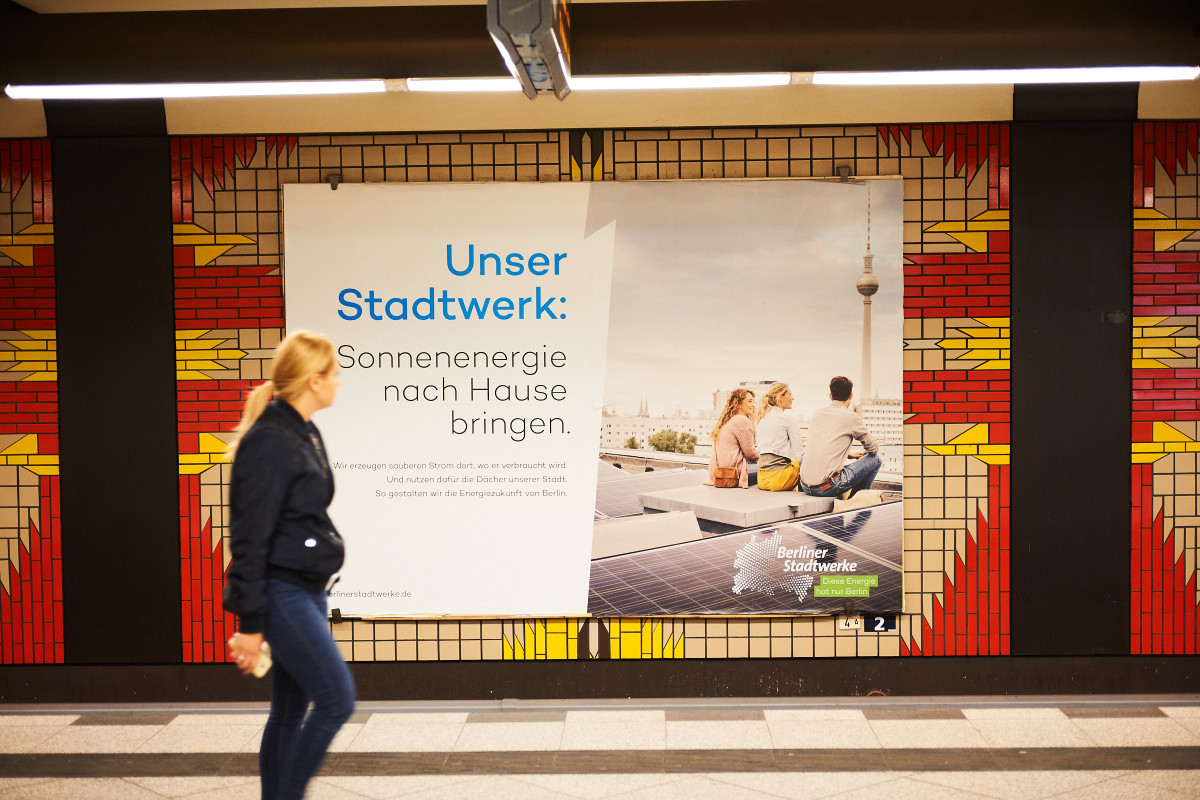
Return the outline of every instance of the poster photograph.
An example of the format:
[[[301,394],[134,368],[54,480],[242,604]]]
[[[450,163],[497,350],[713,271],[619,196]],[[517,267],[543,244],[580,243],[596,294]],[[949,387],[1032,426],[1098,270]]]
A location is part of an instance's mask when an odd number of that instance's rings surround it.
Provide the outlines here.
[[[330,601],[345,614],[368,616],[634,616],[714,614],[899,613],[902,609],[901,418],[901,181],[763,181],[593,183],[288,185],[284,189],[285,290],[288,327],[324,331],[336,340],[342,384],[336,404],[316,417],[329,448],[338,490],[330,512],[348,542],[347,565]],[[722,488],[706,485],[714,426],[731,392],[746,389],[761,397],[776,381],[789,384],[798,430],[829,401],[829,380],[840,374],[855,382],[853,402],[875,437],[883,464],[873,489],[846,500],[756,488]]]

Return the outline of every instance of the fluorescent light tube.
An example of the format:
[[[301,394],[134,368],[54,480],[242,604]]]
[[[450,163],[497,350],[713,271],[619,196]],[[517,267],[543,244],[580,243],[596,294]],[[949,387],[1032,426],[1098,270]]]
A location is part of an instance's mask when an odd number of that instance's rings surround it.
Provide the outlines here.
[[[1200,76],[1200,67],[1086,67],[1078,68],[963,70],[891,72],[815,72],[811,82],[818,85],[867,86],[930,85],[981,85],[985,84],[1146,82],[1159,81],[1193,80]]]
[[[569,83],[573,91],[701,89],[722,88],[750,88],[788,85],[792,79],[789,73],[745,73],[611,76],[570,76]]]
[[[363,80],[280,81],[270,82],[172,83],[54,85],[8,85],[4,92],[13,99],[72,100],[228,97],[316,95],[386,92],[385,81],[378,79]]]
[[[410,78],[405,81],[409,92],[522,92],[520,82],[514,77],[489,77],[487,78]]]
[[[688,75],[570,76],[568,81],[572,91],[732,88],[745,88],[788,85],[792,77],[787,73],[742,74],[729,74]],[[516,78],[411,78],[406,81],[408,90],[415,92],[497,92],[520,91],[520,85]]]

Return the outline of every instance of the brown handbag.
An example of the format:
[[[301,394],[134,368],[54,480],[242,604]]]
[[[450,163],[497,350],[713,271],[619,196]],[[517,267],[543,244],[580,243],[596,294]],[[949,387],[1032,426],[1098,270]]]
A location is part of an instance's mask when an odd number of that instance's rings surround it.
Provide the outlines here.
[[[740,470],[736,467],[724,467],[716,466],[713,471],[713,476],[714,486],[718,488],[737,488],[740,483]]]

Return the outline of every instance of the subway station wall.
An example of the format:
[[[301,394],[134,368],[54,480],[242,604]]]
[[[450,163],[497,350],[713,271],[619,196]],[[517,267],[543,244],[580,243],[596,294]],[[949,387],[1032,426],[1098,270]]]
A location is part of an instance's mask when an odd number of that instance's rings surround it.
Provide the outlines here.
[[[1196,241],[1200,223],[1200,170],[1197,166],[1200,123],[1141,123],[1134,125],[1133,182],[1134,199],[1133,294],[1132,454],[1131,653],[1196,653],[1200,635],[1200,620],[1197,616],[1198,494],[1196,453],[1200,450],[1200,384],[1198,324],[1200,320],[1200,242]]]
[[[224,501],[229,470],[220,455],[247,388],[260,379],[284,327],[279,191],[283,183],[318,183],[336,171],[344,181],[545,181],[829,177],[844,163],[857,175],[904,176],[905,326],[905,585],[914,614],[902,616],[894,633],[840,630],[830,617],[349,621],[332,626],[346,659],[357,662],[684,659],[779,659],[1010,655],[1013,647],[1009,512],[1014,502],[1046,502],[1046,497],[1013,497],[1010,471],[1012,428],[1010,344],[1011,322],[1009,183],[1022,180],[1010,163],[1011,124],[984,123],[841,127],[568,130],[308,136],[170,137],[170,187],[161,196],[170,205],[174,290],[179,529],[166,533],[178,542],[178,663],[220,663],[234,620],[220,608],[221,583],[228,556]],[[1132,654],[1194,653],[1198,640],[1196,465],[1199,293],[1197,122],[1134,123],[1129,167],[1133,192],[1133,439],[1128,634]],[[0,348],[5,354],[0,391],[0,663],[70,663],[72,642],[65,633],[60,529],[52,146],[43,140],[0,140]],[[1063,563],[1063,581],[1088,579]],[[114,498],[110,514],[130,499]]]
[[[616,130],[172,140],[179,381],[181,497],[188,498],[182,524],[184,659],[200,661],[224,660],[223,642],[233,628],[219,606],[221,575],[227,564],[222,495],[230,469],[220,461],[221,435],[237,420],[241,396],[263,370],[282,325],[278,193],[283,182],[319,182],[332,171],[349,181],[581,180],[807,177],[832,174],[835,163],[849,162],[856,175],[905,175],[906,310],[907,482],[906,584],[922,614],[907,615],[893,633],[838,631],[833,618],[687,619],[568,619],[388,622],[354,621],[333,626],[347,659],[371,661],[883,656],[934,654],[1003,654],[1008,648],[1007,504],[1008,400],[1008,128],[1000,125],[728,130]]]

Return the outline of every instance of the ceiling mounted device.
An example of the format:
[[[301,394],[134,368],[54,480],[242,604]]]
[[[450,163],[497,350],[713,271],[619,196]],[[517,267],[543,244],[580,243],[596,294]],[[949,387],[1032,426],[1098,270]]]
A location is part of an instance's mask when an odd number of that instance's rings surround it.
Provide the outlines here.
[[[512,75],[520,82],[522,90],[532,100],[540,94],[552,94],[562,101],[570,92],[570,56],[568,43],[569,17],[565,0],[488,0],[487,9],[488,29]]]

